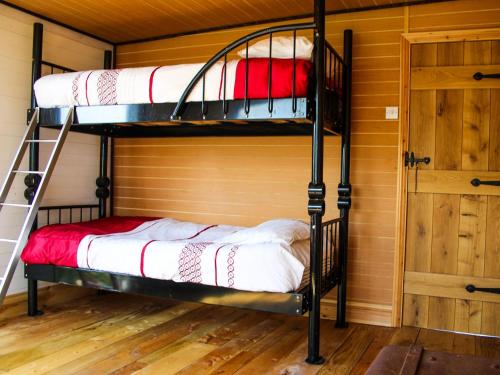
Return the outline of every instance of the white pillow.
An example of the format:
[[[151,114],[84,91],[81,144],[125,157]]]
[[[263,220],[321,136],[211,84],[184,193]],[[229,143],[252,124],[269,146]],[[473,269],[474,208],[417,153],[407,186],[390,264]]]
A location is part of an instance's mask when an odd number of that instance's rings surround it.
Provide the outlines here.
[[[290,59],[293,58],[293,37],[287,37],[279,36],[272,38],[272,58]],[[295,55],[297,59],[311,59],[313,44],[307,37],[296,37],[296,51]],[[248,47],[248,58],[256,58],[269,57],[269,38],[266,38]],[[246,58],[246,47],[236,53],[242,58]]]
[[[257,226],[240,230],[224,237],[219,240],[222,243],[237,243],[239,244],[279,242],[284,242],[290,245],[296,241],[310,239],[310,230],[309,225],[299,220],[285,219],[275,219],[263,223]]]

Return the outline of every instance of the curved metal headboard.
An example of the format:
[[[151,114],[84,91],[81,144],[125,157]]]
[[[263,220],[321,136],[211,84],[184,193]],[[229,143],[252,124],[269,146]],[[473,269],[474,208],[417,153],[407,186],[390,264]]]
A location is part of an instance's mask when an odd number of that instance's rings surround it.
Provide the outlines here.
[[[210,68],[217,62],[223,58],[226,63],[227,59],[227,54],[243,44],[246,43],[246,59],[248,59],[248,42],[259,37],[267,35],[271,35],[278,32],[293,31],[311,29],[315,29],[317,25],[313,22],[311,23],[305,23],[286,25],[273,27],[260,30],[245,36],[233,42],[221,50],[210,59],[197,73],[186,88],[179,100],[171,116],[171,120],[182,120],[180,115],[185,105],[187,99],[196,85],[205,75]],[[272,48],[272,46],[270,42],[270,52]],[[203,102],[204,100],[204,92],[203,94]],[[246,76],[246,81],[249,79]],[[246,70],[248,73],[248,66]],[[245,108],[247,107],[245,101]]]

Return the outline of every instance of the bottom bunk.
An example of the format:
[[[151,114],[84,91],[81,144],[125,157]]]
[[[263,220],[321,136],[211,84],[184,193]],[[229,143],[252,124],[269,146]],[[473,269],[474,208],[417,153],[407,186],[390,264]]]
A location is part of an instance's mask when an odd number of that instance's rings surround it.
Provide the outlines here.
[[[273,220],[252,228],[186,223],[168,219],[134,218],[105,218],[80,223],[48,225],[33,233],[23,254],[26,278],[31,281],[44,281],[95,288],[103,290],[246,308],[301,316],[310,309],[309,225],[296,220]],[[337,237],[340,218],[323,223],[323,245],[321,281],[321,295],[327,294],[338,282],[338,264]],[[79,207],[56,207],[56,222],[62,222],[65,217],[73,221],[73,212]],[[45,208],[47,225],[55,208]],[[84,218],[80,211],[79,219],[83,222]]]

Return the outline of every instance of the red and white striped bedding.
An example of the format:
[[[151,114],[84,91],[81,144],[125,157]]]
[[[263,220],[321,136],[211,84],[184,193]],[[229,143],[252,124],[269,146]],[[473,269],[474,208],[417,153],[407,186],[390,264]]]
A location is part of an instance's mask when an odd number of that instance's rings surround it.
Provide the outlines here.
[[[69,106],[78,106],[177,102],[191,80],[204,64],[181,64],[171,66],[132,68],[109,70],[98,70],[47,75],[36,81],[34,87],[38,107],[49,108]],[[205,75],[205,100],[210,101],[222,100],[224,96],[224,74],[226,99],[241,99],[245,97],[246,59],[228,61],[224,69],[224,62],[217,62]],[[248,98],[255,99],[268,98],[269,58],[249,58],[248,63]],[[293,73],[293,59],[281,59],[273,58],[272,63],[272,88],[271,97],[276,98],[292,97]],[[312,65],[310,60],[295,59],[295,95],[299,97],[306,96],[308,83]],[[199,81],[187,101],[202,101],[202,80]]]
[[[31,264],[48,264],[106,271],[181,282],[192,282],[252,291],[286,292],[299,289],[303,278],[304,269],[309,266],[309,225],[295,220],[273,220],[252,228],[245,228],[222,225],[205,225],[166,219],[148,220],[144,218],[106,218],[87,223],[49,226],[40,229],[32,235],[22,255],[22,261]]]

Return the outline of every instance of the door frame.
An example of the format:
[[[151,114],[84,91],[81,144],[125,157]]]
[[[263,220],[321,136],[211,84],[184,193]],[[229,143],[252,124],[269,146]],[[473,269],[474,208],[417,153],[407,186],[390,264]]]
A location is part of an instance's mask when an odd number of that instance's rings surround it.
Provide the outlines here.
[[[400,61],[400,109],[398,155],[397,188],[396,231],[395,255],[394,261],[392,326],[400,327],[402,323],[403,297],[404,274],[406,241],[407,199],[407,170],[404,165],[405,152],[408,152],[409,131],[410,91],[410,72],[411,46],[414,44],[450,42],[494,40],[500,39],[500,28],[489,28],[485,29],[476,29],[407,33],[401,34]]]

